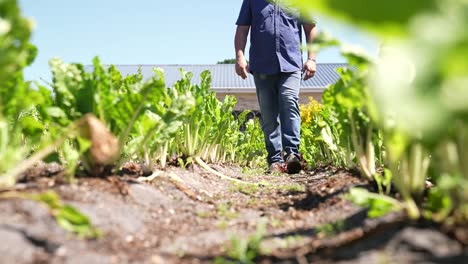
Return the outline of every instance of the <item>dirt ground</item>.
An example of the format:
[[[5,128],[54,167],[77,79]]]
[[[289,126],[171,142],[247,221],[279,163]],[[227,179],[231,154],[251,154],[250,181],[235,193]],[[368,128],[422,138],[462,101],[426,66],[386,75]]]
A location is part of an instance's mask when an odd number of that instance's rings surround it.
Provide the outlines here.
[[[197,263],[228,262],[233,239],[246,240],[264,223],[266,229],[261,244],[261,253],[254,259],[256,263],[468,263],[468,247],[457,239],[467,235],[467,228],[447,234],[431,223],[409,223],[402,214],[394,213],[379,219],[368,219],[366,210],[352,204],[343,197],[346,191],[355,186],[372,188],[368,182],[348,171],[325,168],[295,175],[266,175],[262,172],[256,173],[232,166],[211,165],[213,168],[231,177],[258,183],[267,182],[271,185],[256,188],[235,185],[194,165],[186,170],[174,166],[156,173],[151,181],[138,179],[138,166],[129,166],[124,175],[101,178],[78,178],[74,184],[64,183],[59,174],[47,177],[33,177],[16,186],[20,192],[36,193],[49,189],[55,190],[65,202],[74,206],[90,217],[92,221],[104,234],[100,240],[83,240],[63,230],[57,225],[48,208],[35,201],[19,199],[0,199],[0,263]],[[37,169],[43,174],[55,174],[59,169],[49,166]]]

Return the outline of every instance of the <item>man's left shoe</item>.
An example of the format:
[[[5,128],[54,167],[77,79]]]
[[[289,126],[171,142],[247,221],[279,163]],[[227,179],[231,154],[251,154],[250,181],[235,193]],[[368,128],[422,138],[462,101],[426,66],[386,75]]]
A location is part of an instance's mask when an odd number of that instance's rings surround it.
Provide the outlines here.
[[[287,157],[286,162],[287,172],[290,174],[296,174],[300,172],[302,168],[302,166],[300,158],[294,154],[291,154]]]

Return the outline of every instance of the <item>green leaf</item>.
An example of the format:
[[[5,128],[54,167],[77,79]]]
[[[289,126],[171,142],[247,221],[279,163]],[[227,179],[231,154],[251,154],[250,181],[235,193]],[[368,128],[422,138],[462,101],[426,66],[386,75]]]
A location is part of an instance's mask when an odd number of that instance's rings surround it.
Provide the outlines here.
[[[55,152],[46,157],[43,161],[47,163],[58,162],[60,162],[60,157],[59,153]]]
[[[65,205],[59,209],[56,215],[57,218],[60,218],[65,220],[71,224],[80,226],[81,225],[90,225],[90,221],[88,217],[79,212],[78,210],[73,207],[69,205]]]
[[[32,196],[32,199],[45,203],[51,210],[58,224],[64,229],[70,232],[76,233],[79,237],[88,238],[96,238],[101,236],[101,231],[94,227],[93,226],[89,218],[72,206],[62,203],[58,194],[53,191],[47,191],[47,192],[40,194]]]
[[[66,116],[65,111],[58,107],[47,107],[46,109],[46,113],[51,117],[59,119],[61,118],[65,118]]]
[[[434,10],[438,5],[439,1],[435,0],[416,0],[408,1],[404,0],[384,1],[360,0],[351,1],[333,0],[318,0],[314,1],[304,0],[285,0],[284,2],[291,4],[301,9],[303,14],[308,15],[312,12],[314,14],[321,13],[340,20],[347,23],[351,23],[370,30],[384,36],[391,35],[402,35],[406,33],[408,24],[410,20],[420,13]]]
[[[402,209],[400,202],[390,197],[384,195],[372,193],[362,188],[352,188],[347,196],[347,200],[348,199],[355,204],[369,209],[368,214],[369,217],[374,218],[380,217],[385,215],[393,211],[398,211]]]
[[[425,206],[425,210],[426,208],[425,216],[432,219],[436,221],[441,221],[447,218],[453,208],[452,200],[449,193],[446,192],[436,186],[430,189]]]
[[[23,132],[25,136],[32,137],[40,135],[44,130],[44,126],[43,123],[32,116],[25,116],[20,119],[20,124],[22,128],[22,132]]]
[[[58,209],[62,207],[62,203],[57,193],[53,191],[48,191],[41,194],[38,194],[31,197],[34,199],[34,200],[42,202],[46,204],[49,208],[54,209]]]
[[[92,144],[93,143],[89,140],[81,137],[77,137],[76,139],[78,144],[78,150],[80,154],[82,154],[87,151],[87,150],[91,148]]]

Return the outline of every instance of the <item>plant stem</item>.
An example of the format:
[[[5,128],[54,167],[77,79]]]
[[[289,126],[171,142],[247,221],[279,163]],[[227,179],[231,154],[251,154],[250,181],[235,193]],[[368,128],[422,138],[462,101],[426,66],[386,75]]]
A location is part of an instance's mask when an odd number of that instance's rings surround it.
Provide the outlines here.
[[[143,95],[143,97],[141,101],[133,115],[125,131],[120,135],[119,140],[119,149],[122,149],[125,143],[125,142],[129,135],[132,129],[134,124],[137,120],[140,115],[140,113],[142,110],[148,96],[149,96],[150,92],[150,88],[144,87],[140,90],[146,91]],[[147,86],[152,85],[152,83],[148,83],[150,84],[146,84]]]
[[[78,120],[68,126],[63,133],[62,136],[55,140],[52,144],[47,146],[35,153],[33,155],[19,163],[19,164],[5,174],[0,178],[0,185],[12,185],[16,182],[20,175],[26,171],[26,170],[52,153],[67,139],[75,136],[79,120]],[[2,178],[7,180],[1,180]]]
[[[372,168],[368,159],[367,155],[360,137],[359,138],[358,130],[355,123],[351,110],[348,110],[348,114],[349,120],[351,127],[352,132],[351,133],[351,137],[355,152],[356,152],[357,159],[359,163],[359,167],[364,176],[369,179],[372,180],[373,174],[368,168]]]
[[[420,213],[419,209],[416,204],[414,200],[410,198],[408,199],[406,199],[405,204],[406,204],[406,208],[408,213],[409,218],[415,220],[420,218]]]
[[[456,144],[458,155],[458,161],[462,175],[465,179],[468,179],[468,129],[467,125],[463,125],[463,123],[459,121],[458,123],[458,127],[456,135]]]
[[[209,172],[221,178],[235,183],[247,185],[258,186],[262,185],[264,184],[252,183],[246,182],[238,179],[232,178],[221,173],[213,169],[207,164],[199,157],[195,157],[194,160],[203,168]]]
[[[160,158],[159,156],[161,168],[164,169],[166,166],[168,151],[169,142],[167,141],[166,140],[161,148],[160,146]]]
[[[0,199],[25,199],[30,198],[30,195],[23,193],[22,193],[15,191],[6,191],[8,192],[0,193]]]

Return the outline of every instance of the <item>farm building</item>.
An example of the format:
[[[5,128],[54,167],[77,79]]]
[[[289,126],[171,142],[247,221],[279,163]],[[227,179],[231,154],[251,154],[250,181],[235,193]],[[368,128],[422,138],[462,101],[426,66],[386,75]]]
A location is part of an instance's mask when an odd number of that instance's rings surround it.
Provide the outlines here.
[[[221,100],[226,95],[233,95],[237,98],[238,102],[235,110],[243,110],[247,109],[254,110],[258,110],[258,105],[255,90],[254,80],[251,74],[245,81],[237,76],[233,64],[197,65],[173,65],[169,64],[165,65],[156,65],[116,65],[117,69],[124,75],[136,73],[139,67],[145,77],[149,77],[153,75],[153,68],[163,68],[165,75],[165,79],[168,86],[172,86],[181,77],[179,69],[182,69],[188,72],[192,72],[193,76],[192,83],[200,84],[200,75],[203,71],[208,70],[212,73],[212,88]],[[320,101],[322,93],[327,86],[336,82],[339,78],[336,69],[347,65],[342,63],[322,63],[317,65],[317,72],[314,78],[302,82],[300,97],[300,103],[307,103],[311,96]]]

